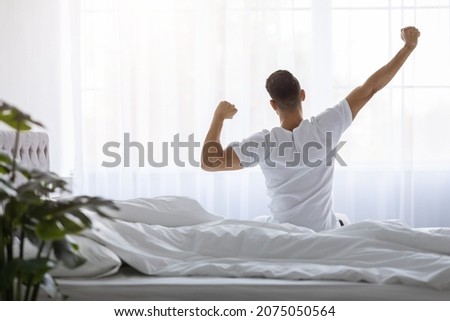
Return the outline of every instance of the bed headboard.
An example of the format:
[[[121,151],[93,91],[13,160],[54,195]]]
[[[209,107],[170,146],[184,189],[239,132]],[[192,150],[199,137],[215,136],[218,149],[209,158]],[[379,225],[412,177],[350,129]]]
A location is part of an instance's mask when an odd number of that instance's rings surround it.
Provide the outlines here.
[[[17,157],[20,164],[28,169],[35,168],[47,171],[49,168],[49,138],[47,133],[41,132],[30,131],[28,132],[24,132],[20,134],[19,147]],[[12,157],[15,139],[15,132],[11,130],[0,130],[0,151]]]

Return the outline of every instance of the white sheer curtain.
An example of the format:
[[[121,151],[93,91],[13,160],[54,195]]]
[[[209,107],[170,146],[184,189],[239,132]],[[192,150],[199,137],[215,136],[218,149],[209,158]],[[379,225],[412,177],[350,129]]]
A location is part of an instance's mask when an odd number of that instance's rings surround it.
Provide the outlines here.
[[[422,31],[419,47],[394,81],[368,104],[342,139],[348,142],[339,152],[348,166],[336,166],[334,194],[336,210],[347,214],[353,220],[399,218],[416,226],[450,226],[450,133],[447,129],[450,113],[450,1],[428,0],[317,0],[313,1],[293,0],[176,0],[160,1],[126,0],[41,1],[21,0],[0,0],[0,60],[8,62],[0,64],[0,96],[22,107],[46,123],[50,134],[53,169],[65,175],[73,173],[75,193],[97,194],[119,199],[170,194],[187,195],[197,199],[211,212],[231,217],[244,219],[267,213],[264,179],[257,168],[230,173],[210,174],[188,164],[188,154],[186,148],[179,157],[187,163],[185,167],[175,166],[171,143],[177,133],[180,141],[187,141],[189,134],[201,143],[214,109],[219,101],[225,99],[235,103],[239,110],[235,118],[224,125],[223,143],[239,140],[260,129],[277,126],[277,119],[270,107],[264,87],[265,79],[272,71],[282,68],[290,70],[298,77],[308,94],[304,109],[308,118],[341,99],[393,56],[400,47],[399,29],[403,26],[416,24]],[[124,167],[124,133],[133,141],[142,143],[147,160],[148,143],[153,143],[153,161],[163,160],[164,142],[168,142],[168,167],[139,166],[138,147],[131,147],[131,166]],[[121,164],[113,169],[102,166],[102,161],[112,161],[103,152],[104,144],[113,141],[120,143]],[[198,162],[200,151],[197,146],[194,157]]]
[[[306,86],[310,78],[312,45],[310,1],[298,2],[293,10],[293,1],[184,1],[83,1],[80,10],[81,32],[81,97],[77,112],[81,121],[77,129],[81,138],[76,153],[80,159],[74,176],[76,191],[103,195],[115,198],[124,198],[170,194],[187,195],[196,198],[211,212],[231,217],[248,218],[267,213],[264,181],[258,170],[215,174],[203,172],[197,167],[188,164],[184,167],[175,166],[173,151],[170,144],[176,135],[185,142],[192,133],[196,142],[202,142],[208,128],[214,110],[219,101],[225,99],[231,101],[240,109],[235,119],[226,123],[223,134],[223,143],[242,139],[257,130],[277,126],[277,118],[270,107],[264,87],[267,76],[274,70],[281,68],[295,70]],[[169,167],[156,168],[146,164],[139,168],[137,147],[131,149],[131,167],[124,167],[124,133],[129,134],[131,140],[143,144],[147,154],[149,142],[153,144],[153,160],[160,162],[162,158],[163,143],[168,141]],[[111,161],[103,154],[102,146],[109,141],[119,142],[122,146],[115,151],[122,155],[122,164],[114,168],[101,167],[102,161]],[[195,149],[195,160],[199,161],[200,147]],[[185,151],[180,158],[187,162],[187,155]]]
[[[348,162],[349,167],[337,169],[334,192],[336,209],[346,212],[355,220],[370,218],[388,219],[399,218],[415,226],[450,225],[450,202],[447,195],[450,188],[450,133],[448,129],[450,110],[450,7],[450,1],[333,1],[332,12],[332,37],[333,93],[335,100],[343,96],[364,78],[394,55],[400,47],[398,31],[402,26],[417,25],[422,33],[417,49],[400,73],[389,86],[375,97],[358,117],[343,139],[348,141],[341,154]]]

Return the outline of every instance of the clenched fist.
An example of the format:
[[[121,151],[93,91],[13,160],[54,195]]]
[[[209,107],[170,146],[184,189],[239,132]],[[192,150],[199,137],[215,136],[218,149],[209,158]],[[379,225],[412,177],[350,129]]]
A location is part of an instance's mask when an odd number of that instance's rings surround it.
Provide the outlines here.
[[[410,26],[411,27],[406,27],[402,29],[401,30],[401,37],[407,47],[414,50],[417,45],[418,41],[418,37],[420,36],[420,32],[417,28]]]
[[[237,110],[234,105],[226,101],[221,101],[217,107],[214,115],[220,119],[224,120],[225,119],[232,119],[233,117],[237,112]]]

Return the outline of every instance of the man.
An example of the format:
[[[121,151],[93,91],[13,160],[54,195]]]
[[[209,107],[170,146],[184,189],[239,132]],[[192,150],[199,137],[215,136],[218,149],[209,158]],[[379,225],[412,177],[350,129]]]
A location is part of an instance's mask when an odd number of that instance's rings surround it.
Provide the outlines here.
[[[234,143],[224,149],[220,142],[221,130],[225,119],[231,119],[237,112],[235,106],[225,101],[220,102],[216,109],[202,149],[202,169],[209,171],[217,171],[236,170],[259,164],[265,177],[267,191],[270,198],[269,208],[271,213],[269,221],[282,223],[287,222],[320,231],[340,226],[332,207],[332,185],[335,150],[341,136],[365,104],[380,90],[390,82],[416,47],[420,33],[414,26],[401,29],[401,35],[404,45],[391,61],[374,73],[360,86],[356,88],[343,100],[333,107],[310,119],[303,119],[302,104],[306,96],[297,79],[289,71],[279,70],[270,75],[266,83],[266,88],[271,97],[270,103],[280,120],[280,127],[256,133],[239,143]]]

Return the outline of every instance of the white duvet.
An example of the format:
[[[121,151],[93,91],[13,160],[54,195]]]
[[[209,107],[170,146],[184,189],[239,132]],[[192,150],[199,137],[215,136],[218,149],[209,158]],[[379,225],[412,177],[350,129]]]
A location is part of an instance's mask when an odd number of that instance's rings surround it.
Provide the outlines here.
[[[94,228],[84,235],[108,248],[124,261],[142,273],[159,276],[261,277],[268,278],[361,281],[370,283],[420,285],[440,289],[450,289],[450,229],[435,229],[431,230],[413,229],[397,221],[378,222],[369,221],[352,224],[335,230],[317,233],[308,229],[286,224],[274,224],[250,221],[226,220],[208,213],[190,199],[178,198],[159,198],[163,205],[163,210],[154,204],[152,199],[140,199],[119,204],[121,211],[114,214],[115,220],[95,218]]]

